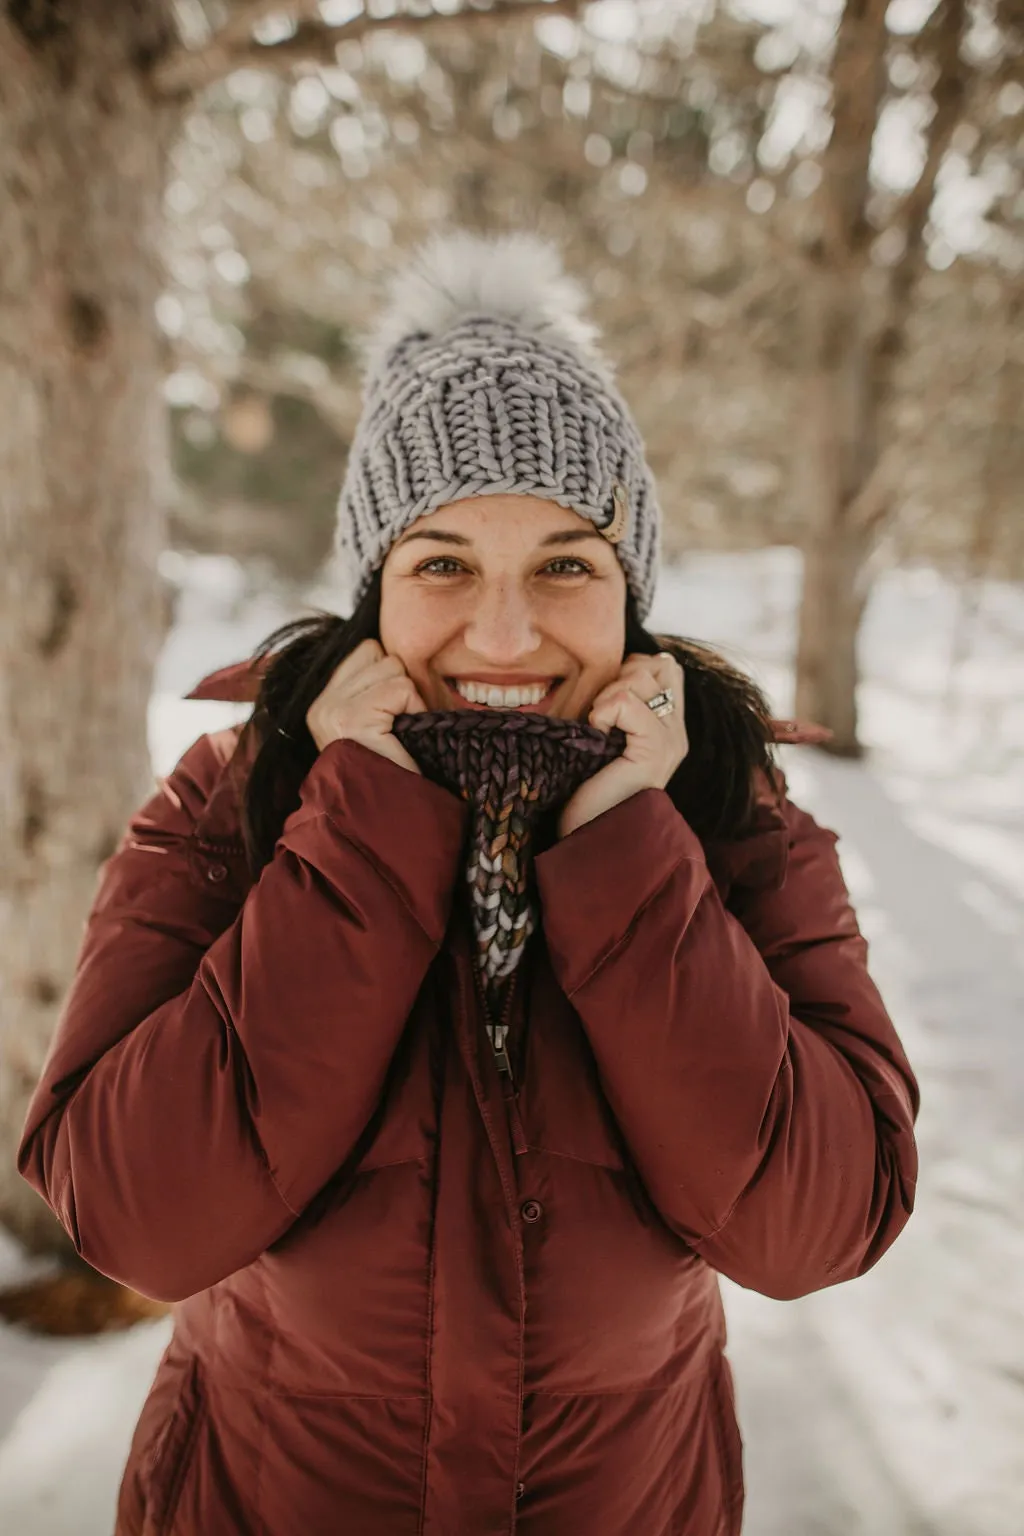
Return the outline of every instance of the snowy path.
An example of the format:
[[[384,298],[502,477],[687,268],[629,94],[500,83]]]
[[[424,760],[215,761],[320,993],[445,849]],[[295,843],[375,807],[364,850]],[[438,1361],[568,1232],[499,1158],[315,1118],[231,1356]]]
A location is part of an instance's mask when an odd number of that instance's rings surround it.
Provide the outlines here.
[[[937,577],[896,575],[881,584],[865,629],[864,719],[871,764],[847,765],[802,748],[783,754],[793,797],[840,833],[844,869],[871,949],[871,965],[922,1083],[922,1173],[916,1215],[889,1255],[865,1279],[792,1303],[776,1303],[723,1282],[745,1447],[748,1493],[744,1536],[1024,1536],[1024,819],[1024,592],[994,588],[958,678],[959,696],[950,699],[944,658],[952,650],[956,616],[950,591]],[[32,1339],[0,1326],[0,1531],[5,1536],[109,1536],[117,1482],[132,1429],[168,1329],[162,1324],[139,1327],[126,1337],[69,1344]],[[664,582],[654,623],[716,640],[756,671],[780,712],[787,710],[795,571],[786,551],[706,557]],[[155,760],[163,770],[196,734],[222,723],[215,706],[179,705],[174,696],[207,669],[238,657],[281,616],[268,607],[215,614],[209,591],[195,596],[165,652],[152,721]]]
[[[134,1426],[170,1328],[169,1323],[140,1325],[120,1336],[70,1343],[38,1340],[0,1323],[0,1531],[5,1536],[111,1536],[117,1488]]]
[[[814,754],[789,754],[793,796],[841,833],[844,868],[871,948],[872,966],[921,1080],[923,1101],[918,1130],[923,1165],[917,1208],[906,1232],[874,1272],[859,1281],[784,1306],[726,1286],[749,1469],[747,1536],[783,1536],[788,1500],[792,1531],[811,1536],[1024,1536],[1024,1086],[1024,950],[1015,934],[986,922],[971,899],[978,870],[914,833],[873,773]],[[813,1452],[801,1457],[805,1429]]]

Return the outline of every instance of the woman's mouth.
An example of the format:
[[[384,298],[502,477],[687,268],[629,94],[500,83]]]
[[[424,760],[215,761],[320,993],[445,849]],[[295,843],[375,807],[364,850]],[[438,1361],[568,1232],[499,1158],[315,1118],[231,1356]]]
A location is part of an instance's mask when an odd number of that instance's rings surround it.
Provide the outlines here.
[[[445,678],[446,685],[455,698],[456,707],[474,709],[515,709],[545,713],[549,708],[555,691],[562,678],[555,678],[513,684],[499,685],[483,680],[467,678]]]

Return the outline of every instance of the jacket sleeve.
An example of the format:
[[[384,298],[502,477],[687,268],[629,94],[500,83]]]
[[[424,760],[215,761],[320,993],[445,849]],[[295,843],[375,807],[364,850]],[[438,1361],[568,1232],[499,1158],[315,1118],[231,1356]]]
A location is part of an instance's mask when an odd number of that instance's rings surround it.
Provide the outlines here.
[[[896,1239],[913,1209],[917,1162],[914,1128],[919,1105],[918,1085],[867,967],[867,951],[850,904],[835,851],[836,837],[787,800],[784,809],[789,831],[788,867],[782,887],[746,895],[741,920],[723,906],[697,837],[663,791],[649,789],[582,826],[537,858],[543,923],[557,978],[581,1018],[596,1060],[602,1086],[639,1174],[663,1220],[713,1267],[745,1287],[785,1300],[863,1274]]]
[[[332,743],[319,755],[304,782],[300,805],[287,819],[274,856],[240,906],[228,904],[190,868],[190,840],[206,800],[211,738],[202,738],[140,812],[102,874],[72,983],[27,1120],[19,1155],[19,1170],[55,1211],[80,1253],[96,1269],[150,1296],[172,1302],[205,1288],[252,1261],[283,1233],[348,1157],[379,1101],[388,1067],[423,980],[444,936],[459,859],[465,809],[456,796],[353,742]]]

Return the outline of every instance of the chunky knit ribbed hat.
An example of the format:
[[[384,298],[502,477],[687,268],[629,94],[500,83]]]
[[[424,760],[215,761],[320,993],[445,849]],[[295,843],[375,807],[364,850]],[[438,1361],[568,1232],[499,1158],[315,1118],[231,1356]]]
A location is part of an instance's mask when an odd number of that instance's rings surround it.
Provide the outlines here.
[[[498,493],[534,494],[553,501],[593,521],[614,544],[642,619],[650,609],[660,547],[660,510],[638,429],[596,344],[596,329],[583,318],[584,294],[563,271],[556,249],[534,236],[518,234],[488,239],[462,232],[433,237],[394,280],[388,304],[368,347],[364,410],[355,436],[339,501],[336,547],[357,602],[397,537],[420,517],[461,498]]]

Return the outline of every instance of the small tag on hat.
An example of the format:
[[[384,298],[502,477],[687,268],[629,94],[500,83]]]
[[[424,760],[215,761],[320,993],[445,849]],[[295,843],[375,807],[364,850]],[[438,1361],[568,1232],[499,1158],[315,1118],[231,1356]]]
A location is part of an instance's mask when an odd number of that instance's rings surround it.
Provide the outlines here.
[[[629,497],[627,487],[620,481],[615,481],[613,487],[613,517],[609,524],[599,529],[603,536],[612,544],[616,544],[622,540],[627,528],[629,508]]]

